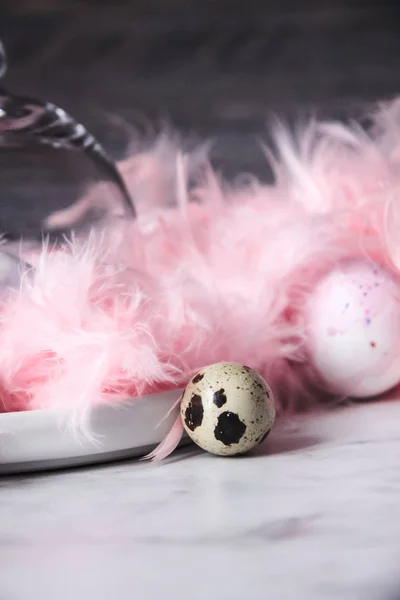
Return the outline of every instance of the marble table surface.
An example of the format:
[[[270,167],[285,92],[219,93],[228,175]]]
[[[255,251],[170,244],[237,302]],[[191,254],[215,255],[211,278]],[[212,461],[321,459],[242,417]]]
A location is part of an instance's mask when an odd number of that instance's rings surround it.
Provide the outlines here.
[[[0,600],[146,600],[150,599],[233,600],[251,597],[284,600],[397,600],[400,596],[400,403],[396,400],[348,407],[278,423],[269,439],[251,456],[235,459],[214,458],[191,449],[182,450],[160,466],[134,461],[82,469],[0,479]]]

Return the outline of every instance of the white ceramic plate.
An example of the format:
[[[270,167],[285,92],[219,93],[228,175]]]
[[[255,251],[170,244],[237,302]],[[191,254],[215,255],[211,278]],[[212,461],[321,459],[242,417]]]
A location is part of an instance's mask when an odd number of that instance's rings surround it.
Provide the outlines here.
[[[168,432],[177,414],[172,414],[163,421],[164,417],[180,395],[180,390],[163,393],[127,401],[120,405],[102,405],[94,408],[89,421],[90,430],[94,435],[94,439],[78,438],[62,424],[59,414],[49,410],[42,410],[0,414],[0,474],[6,474],[66,467],[96,463],[125,458],[143,456],[157,445]]]

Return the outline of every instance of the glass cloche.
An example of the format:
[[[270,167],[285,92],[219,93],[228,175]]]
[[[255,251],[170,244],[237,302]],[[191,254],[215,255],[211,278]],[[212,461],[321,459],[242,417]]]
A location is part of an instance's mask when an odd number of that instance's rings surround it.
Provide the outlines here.
[[[96,139],[85,128],[61,108],[49,102],[12,94],[1,84],[7,68],[5,49],[0,41],[0,234],[9,240],[38,240],[48,236],[52,239],[59,239],[74,232],[80,233],[103,222],[111,215],[134,218],[135,212],[132,200],[114,163]]]

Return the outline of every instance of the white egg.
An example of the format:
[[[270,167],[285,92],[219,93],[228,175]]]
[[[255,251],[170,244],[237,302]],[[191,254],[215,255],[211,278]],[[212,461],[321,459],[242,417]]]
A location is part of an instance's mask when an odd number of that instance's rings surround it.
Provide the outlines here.
[[[400,283],[389,271],[368,260],[346,260],[320,280],[310,299],[307,310],[307,328],[309,357],[313,366],[330,391],[352,397],[371,397],[389,390],[400,382]]]
[[[181,417],[184,428],[191,439],[200,447],[210,453],[223,456],[229,456],[246,453],[264,440],[270,432],[275,419],[275,410],[272,391],[262,377],[250,368],[237,363],[222,362],[205,367],[195,375],[185,389],[181,402]]]

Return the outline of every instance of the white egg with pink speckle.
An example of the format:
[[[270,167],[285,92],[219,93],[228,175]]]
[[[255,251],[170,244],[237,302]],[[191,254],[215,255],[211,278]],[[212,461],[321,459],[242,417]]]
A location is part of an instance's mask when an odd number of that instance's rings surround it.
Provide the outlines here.
[[[341,262],[338,266],[319,281],[310,298],[307,309],[307,333],[309,358],[318,375],[330,391],[347,396],[360,398],[378,395],[391,389],[400,382],[400,281],[387,270],[368,260],[355,259]]]

